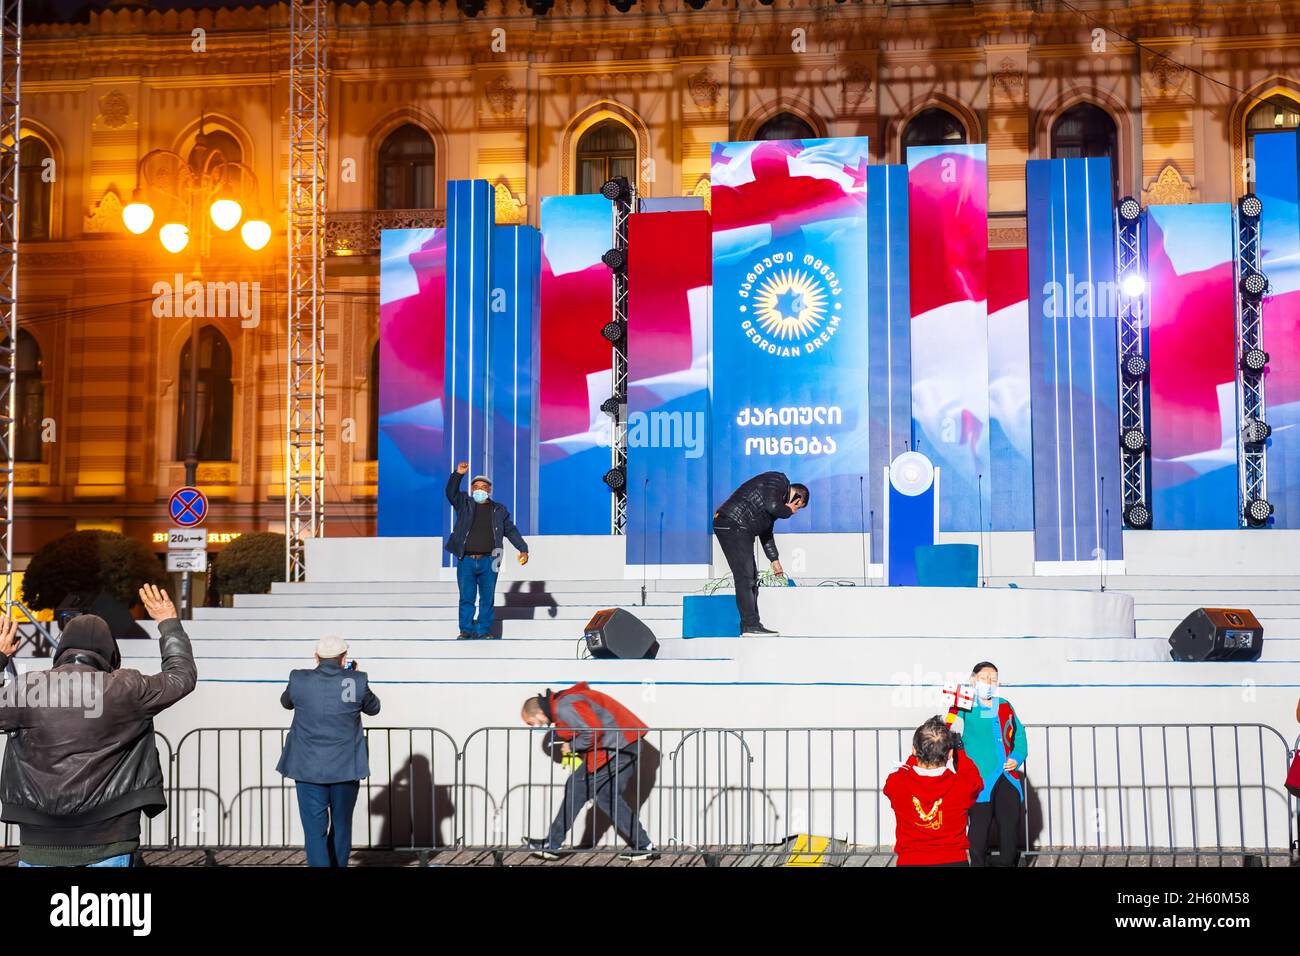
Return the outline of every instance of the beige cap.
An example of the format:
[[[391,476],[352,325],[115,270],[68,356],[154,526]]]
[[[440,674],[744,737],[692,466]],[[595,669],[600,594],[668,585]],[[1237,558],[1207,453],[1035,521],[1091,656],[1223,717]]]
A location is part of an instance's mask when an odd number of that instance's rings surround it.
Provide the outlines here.
[[[325,636],[320,638],[316,646],[315,653],[322,659],[334,659],[348,652],[348,644],[339,636]]]

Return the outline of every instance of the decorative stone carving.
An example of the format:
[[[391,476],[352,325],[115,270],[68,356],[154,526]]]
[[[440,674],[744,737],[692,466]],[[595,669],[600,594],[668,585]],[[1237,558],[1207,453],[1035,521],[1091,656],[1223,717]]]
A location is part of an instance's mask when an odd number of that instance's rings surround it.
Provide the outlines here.
[[[853,63],[843,70],[841,78],[841,87],[843,102],[843,107],[846,112],[851,112],[867,105],[873,88],[873,77],[871,72],[863,63]]]
[[[702,176],[688,195],[703,198],[705,209],[711,212],[711,182],[709,176]]]
[[[1191,184],[1181,174],[1173,163],[1168,163],[1146,189],[1146,205],[1164,205],[1187,204],[1193,201]]]
[[[126,97],[121,91],[114,89],[100,98],[99,103],[100,116],[105,126],[112,129],[120,128],[125,125],[129,114],[129,102]]]
[[[507,117],[514,114],[517,91],[506,74],[499,74],[485,85],[485,93],[489,107],[492,113],[499,117]]]
[[[992,81],[992,89],[998,98],[1013,102],[1020,102],[1024,100],[1026,92],[1026,85],[1025,74],[1020,64],[1010,57],[1004,57],[993,76]]]
[[[1161,96],[1170,96],[1180,91],[1187,75],[1187,68],[1182,64],[1164,55],[1153,55],[1148,71],[1149,85],[1152,91]]]
[[[507,182],[503,180],[497,183],[494,188],[495,194],[495,222],[499,225],[516,225],[525,224],[527,217],[527,212],[525,204],[514,196]]]
[[[383,229],[445,227],[445,210],[409,209],[405,210],[371,210],[331,212],[325,222],[325,246],[327,255],[370,255],[379,252],[380,234]]]
[[[989,248],[1024,248],[1027,242],[1027,227],[998,227],[989,229]]]
[[[688,77],[688,89],[692,99],[699,108],[705,110],[713,110],[717,108],[721,93],[721,83],[714,75],[710,68],[706,67]]]
[[[83,234],[119,234],[125,232],[122,216],[123,204],[115,189],[111,188],[103,194],[99,201],[83,219]]]
[[[201,485],[231,485],[236,483],[236,464],[231,462],[200,462],[197,467],[196,474],[196,482]]]

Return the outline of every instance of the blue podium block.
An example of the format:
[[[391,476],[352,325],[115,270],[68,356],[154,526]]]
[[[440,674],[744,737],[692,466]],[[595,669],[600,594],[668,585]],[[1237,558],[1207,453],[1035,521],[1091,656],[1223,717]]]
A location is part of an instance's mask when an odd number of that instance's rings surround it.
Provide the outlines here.
[[[918,587],[976,587],[978,583],[978,546],[970,544],[924,545],[915,549],[915,559]]]
[[[734,596],[729,593],[713,595],[689,595],[683,597],[682,638],[723,637],[740,637],[740,619]]]

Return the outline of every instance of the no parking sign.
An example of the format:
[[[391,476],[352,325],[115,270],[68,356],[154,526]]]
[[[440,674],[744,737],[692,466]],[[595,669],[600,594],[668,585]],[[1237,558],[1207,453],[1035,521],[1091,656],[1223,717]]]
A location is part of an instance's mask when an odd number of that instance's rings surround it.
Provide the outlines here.
[[[185,528],[196,527],[203,523],[208,513],[208,499],[199,489],[187,486],[176,490],[171,496],[169,503],[169,513],[173,522],[180,527]]]

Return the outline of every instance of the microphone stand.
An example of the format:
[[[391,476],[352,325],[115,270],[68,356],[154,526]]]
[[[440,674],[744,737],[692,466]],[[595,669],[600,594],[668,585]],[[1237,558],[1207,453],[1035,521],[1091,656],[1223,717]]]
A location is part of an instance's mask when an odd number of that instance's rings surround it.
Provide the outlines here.
[[[641,607],[646,606],[647,590],[646,580],[647,568],[647,555],[646,551],[648,539],[647,519],[648,513],[648,493],[649,477],[644,478],[643,493],[643,527],[642,531],[643,543],[642,567],[643,571],[643,576],[641,588]]]
[[[863,567],[863,587],[868,586],[869,568],[867,554],[866,531],[865,499],[864,494],[864,476],[859,475],[860,493],[860,515],[861,543]]]

